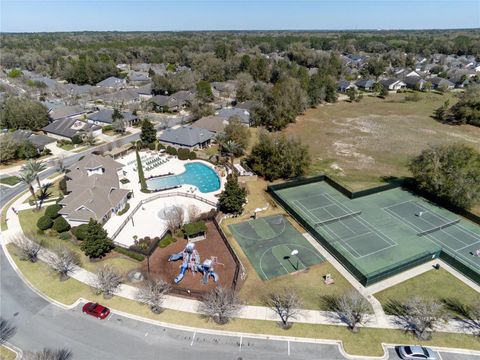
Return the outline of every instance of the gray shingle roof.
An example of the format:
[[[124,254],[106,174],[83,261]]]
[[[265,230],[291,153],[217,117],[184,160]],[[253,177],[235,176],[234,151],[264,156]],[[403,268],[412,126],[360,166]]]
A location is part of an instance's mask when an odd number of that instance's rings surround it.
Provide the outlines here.
[[[168,129],[163,132],[160,137],[160,141],[176,144],[181,146],[185,146],[192,147],[210,140],[215,137],[214,133],[206,129],[188,126],[175,129]]]
[[[110,124],[114,123],[113,122],[112,117],[114,111],[110,109],[103,109],[95,113],[88,115],[88,119],[92,121],[105,123]],[[122,112],[123,118],[124,121],[129,122],[138,120],[138,117],[129,112]]]
[[[217,115],[224,118],[228,120],[229,119],[234,116],[238,116],[240,118],[241,122],[246,124],[250,124],[250,114],[247,110],[238,108],[223,108],[218,111]]]
[[[53,108],[52,108],[48,115],[52,118],[51,119],[55,120],[63,118],[72,117],[87,113],[87,110],[86,110],[80,106],[57,106]]]
[[[42,131],[69,138],[73,138],[75,135],[80,134],[89,133],[89,132],[98,130],[102,127],[79,120],[66,118],[64,119],[56,120],[43,128]]]
[[[125,79],[111,76],[113,77],[109,77],[100,82],[96,84],[96,86],[103,87],[111,88],[116,87],[120,87],[124,85],[125,83]]]
[[[56,142],[56,139],[43,135],[38,135],[29,130],[17,130],[12,133],[12,138],[17,141],[22,141],[26,140],[30,141],[35,148],[39,150],[43,150],[44,146],[51,143]]]

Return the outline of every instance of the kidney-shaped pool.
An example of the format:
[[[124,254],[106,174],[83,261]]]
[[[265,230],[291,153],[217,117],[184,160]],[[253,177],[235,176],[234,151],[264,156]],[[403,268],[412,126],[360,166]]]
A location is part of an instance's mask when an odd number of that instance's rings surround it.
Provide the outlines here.
[[[147,179],[147,186],[149,190],[157,190],[185,184],[196,186],[200,192],[205,193],[216,191],[220,189],[220,179],[216,172],[210,167],[199,162],[194,162],[185,165],[186,171],[178,175],[176,175]]]

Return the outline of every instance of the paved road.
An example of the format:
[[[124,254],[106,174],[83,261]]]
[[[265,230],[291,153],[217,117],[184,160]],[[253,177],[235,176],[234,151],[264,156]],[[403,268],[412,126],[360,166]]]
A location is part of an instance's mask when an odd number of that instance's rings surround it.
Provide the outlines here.
[[[321,359],[344,359],[336,345],[316,344],[210,335],[197,332],[183,331],[161,327],[113,314],[106,320],[101,321],[81,313],[80,307],[70,310],[63,310],[51,304],[36,294],[26,286],[11,267],[2,250],[0,250],[0,314],[11,321],[17,328],[17,332],[10,342],[23,350],[39,350],[45,347],[59,348],[64,347],[72,349],[75,360],[86,359],[90,360],[169,359],[217,360],[215,359],[251,360],[290,359],[294,360]],[[441,360],[467,360],[480,358],[458,354],[442,353]],[[391,360],[398,358],[393,349],[389,352]]]
[[[26,186],[22,184],[19,184],[12,188],[0,186],[0,208],[2,207],[17,195],[27,190]],[[79,158],[95,151],[108,151],[108,144],[104,144],[88,149],[80,153],[72,155],[63,159],[64,165],[67,167],[78,161]],[[162,130],[166,127],[172,127],[186,121],[184,116],[175,118],[170,117],[162,123],[155,125],[157,130]],[[140,133],[135,133],[120,139],[115,140],[112,144],[115,147],[119,147],[132,141],[139,139]],[[55,173],[57,164],[53,161],[46,164],[50,167],[40,174],[40,178],[44,179]]]

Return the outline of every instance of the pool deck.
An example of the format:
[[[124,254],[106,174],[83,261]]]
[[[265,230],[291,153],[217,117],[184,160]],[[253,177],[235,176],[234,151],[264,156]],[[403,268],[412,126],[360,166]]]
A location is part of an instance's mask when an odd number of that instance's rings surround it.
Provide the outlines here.
[[[199,200],[172,195],[172,197],[157,199],[148,203],[143,206],[144,210],[140,209],[133,217],[134,227],[130,221],[113,241],[129,246],[134,243],[133,236],[136,235],[139,237],[148,236],[152,237],[161,235],[165,230],[165,223],[157,217],[157,211],[166,206],[177,205],[187,209],[189,205],[193,204],[199,208],[202,212],[208,212],[213,207]],[[124,170],[130,182],[126,184],[121,184],[122,188],[128,189],[133,191],[133,197],[129,200],[130,208],[126,213],[120,216],[114,215],[105,223],[104,228],[111,237],[115,232],[133,211],[140,202],[153,196],[160,193],[144,193],[140,191],[140,185],[138,179],[138,173],[132,170],[136,166],[136,162],[131,164],[128,163],[136,159],[136,153],[132,152],[123,157],[115,160],[125,165]],[[169,173],[176,175],[180,174],[186,171],[185,164],[196,162],[201,163],[211,168],[215,168],[212,164],[198,159],[182,161],[173,156],[167,163],[161,165],[150,171],[145,171],[145,177],[156,176]],[[192,194],[191,189],[194,188],[193,194],[216,203],[218,199],[216,195],[220,194],[224,187],[226,182],[226,177],[221,177],[218,173],[221,183],[220,189],[216,191],[207,193],[203,193],[191,185],[186,185],[173,189],[160,192],[163,194],[183,193]],[[148,152],[141,152],[140,155],[146,155]]]

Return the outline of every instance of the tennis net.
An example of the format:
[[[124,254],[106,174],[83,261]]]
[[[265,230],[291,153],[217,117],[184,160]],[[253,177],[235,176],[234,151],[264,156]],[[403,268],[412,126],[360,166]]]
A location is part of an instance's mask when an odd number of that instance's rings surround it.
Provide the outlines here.
[[[339,216],[315,223],[315,226],[320,226],[325,225],[342,220],[348,218],[362,214],[361,213],[361,211],[357,211],[357,212],[350,213]]]
[[[456,224],[460,222],[460,218],[455,220],[430,229],[417,233],[417,236],[422,236],[427,235],[434,232],[448,227]]]

